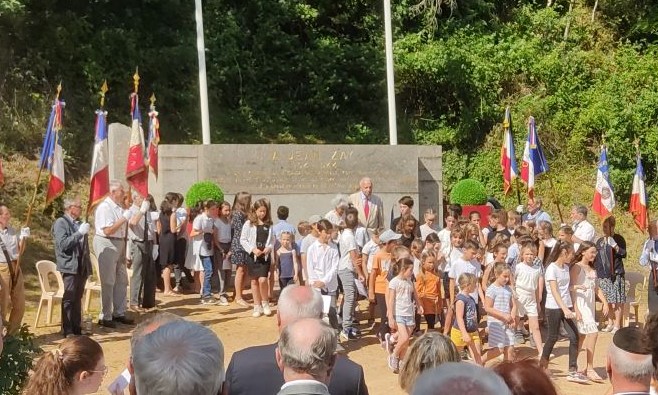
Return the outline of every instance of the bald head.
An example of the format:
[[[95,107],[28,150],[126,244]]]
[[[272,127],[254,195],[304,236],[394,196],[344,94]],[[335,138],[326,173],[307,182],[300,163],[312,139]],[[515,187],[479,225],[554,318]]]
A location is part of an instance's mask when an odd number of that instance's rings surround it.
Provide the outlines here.
[[[322,317],[322,311],[323,305],[320,293],[315,291],[310,287],[295,285],[289,285],[284,288],[280,295],[277,308],[277,320],[280,331],[287,325],[297,320],[305,318],[314,318],[318,319]]]
[[[327,324],[320,319],[304,318],[287,325],[282,331],[279,341],[276,355],[277,363],[284,374],[284,378],[288,381],[305,378],[311,378],[328,384],[330,373],[335,361],[337,342],[335,331]]]
[[[360,180],[359,185],[360,189],[362,193],[368,197],[372,194],[373,186],[371,179],[367,177],[364,177]]]

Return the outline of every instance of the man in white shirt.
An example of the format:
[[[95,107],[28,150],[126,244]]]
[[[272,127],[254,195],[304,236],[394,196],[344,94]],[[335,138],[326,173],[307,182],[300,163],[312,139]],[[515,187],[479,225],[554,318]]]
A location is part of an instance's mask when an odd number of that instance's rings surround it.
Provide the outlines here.
[[[130,296],[130,310],[141,311],[141,307],[146,308],[150,308],[155,307],[156,275],[155,265],[153,259],[153,246],[155,239],[155,233],[150,211],[150,204],[148,200],[143,197],[137,192],[133,191],[132,195],[133,203],[129,210],[131,217],[128,230],[128,237],[130,244],[129,258],[132,263],[131,267],[133,271],[131,279]]]
[[[130,210],[124,210],[121,205],[124,197],[124,189],[120,181],[113,179],[110,183],[110,193],[96,208],[94,217],[95,223],[95,236],[93,242],[94,251],[99,264],[99,276],[101,284],[101,312],[99,316],[99,325],[111,328],[116,328],[116,322],[132,325],[133,321],[125,317],[128,279],[125,261],[125,248],[126,226],[132,216]]]
[[[23,276],[17,261],[20,253],[24,247],[24,241],[30,234],[30,229],[26,227],[21,229],[20,235],[17,235],[14,229],[9,225],[11,218],[11,213],[6,205],[0,203],[0,239],[1,243],[0,260],[0,319],[8,322],[7,331],[8,334],[13,334],[17,332],[21,325],[25,309],[25,292]]]
[[[571,214],[571,218],[573,222],[572,228],[574,232],[572,239],[574,244],[574,250],[577,251],[580,244],[584,241],[596,242],[596,233],[595,229],[591,223],[587,221],[588,209],[582,205],[577,205],[572,208]]]
[[[551,222],[551,218],[549,214],[542,210],[543,203],[542,198],[536,197],[528,199],[527,208],[528,212],[522,215],[522,219],[524,223],[528,221],[533,221],[538,224],[540,221],[544,221]]]

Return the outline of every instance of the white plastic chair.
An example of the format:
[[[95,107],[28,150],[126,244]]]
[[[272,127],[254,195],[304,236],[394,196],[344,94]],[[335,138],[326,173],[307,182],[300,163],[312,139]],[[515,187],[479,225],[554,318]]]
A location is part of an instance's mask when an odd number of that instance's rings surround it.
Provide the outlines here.
[[[100,299],[101,286],[100,284],[98,262],[97,257],[92,253],[90,253],[90,258],[92,266],[92,274],[87,280],[85,287],[85,292],[84,313],[88,312],[90,308],[92,292],[98,292],[99,298]]]
[[[46,324],[50,325],[52,321],[53,301],[56,299],[60,301],[62,300],[64,291],[64,285],[62,275],[56,269],[56,265],[54,262],[46,260],[41,260],[36,263],[36,267],[42,292],[35,321],[35,328],[38,327],[39,320],[43,303],[47,301]],[[57,281],[58,287],[57,289],[53,289],[50,284],[49,279],[50,273],[54,275]]]
[[[630,310],[632,306],[634,311],[635,323],[637,325],[639,321],[639,307],[642,295],[645,293],[647,280],[645,276],[641,273],[635,272],[625,272],[626,290],[627,294],[626,298],[626,302],[623,307],[623,311],[624,327],[629,326],[630,322]],[[641,290],[638,294],[638,285],[642,285]]]

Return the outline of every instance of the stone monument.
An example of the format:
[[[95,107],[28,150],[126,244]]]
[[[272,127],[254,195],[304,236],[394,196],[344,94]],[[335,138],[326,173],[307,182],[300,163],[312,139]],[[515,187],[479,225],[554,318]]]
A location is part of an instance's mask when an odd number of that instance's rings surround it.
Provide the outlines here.
[[[249,191],[255,199],[268,196],[272,205],[272,217],[276,223],[276,209],[280,204],[290,207],[289,222],[296,224],[314,214],[323,215],[333,209],[330,202],[336,194],[341,193],[348,195],[358,190],[359,179],[366,176],[372,178],[374,194],[382,198],[384,204],[385,224],[390,224],[391,216],[398,217],[397,202],[402,195],[409,195],[415,200],[414,215],[422,222],[422,215],[427,208],[433,208],[439,212],[438,223],[443,224],[442,213],[443,192],[442,183],[442,150],[440,146],[397,145],[309,145],[254,144],[176,145],[160,144],[159,149],[159,175],[157,179],[150,173],[149,189],[158,206],[166,193],[170,191],[185,193],[192,184],[198,181],[209,180],[218,183],[225,193],[225,199],[231,203],[236,192]],[[125,169],[131,129],[123,124],[109,124],[110,179],[125,180]]]

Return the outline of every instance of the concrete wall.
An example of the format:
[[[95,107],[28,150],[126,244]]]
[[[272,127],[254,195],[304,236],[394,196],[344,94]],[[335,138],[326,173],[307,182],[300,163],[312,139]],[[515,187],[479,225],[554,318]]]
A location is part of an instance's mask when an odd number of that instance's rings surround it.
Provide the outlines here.
[[[429,207],[439,209],[443,198],[442,177],[442,151],[440,146],[317,145],[227,145],[161,145],[159,151],[159,162],[160,174],[158,180],[151,180],[150,190],[158,203],[168,191],[184,192],[194,183],[201,180],[210,180],[218,183],[225,192],[227,201],[232,202],[234,194],[240,191],[248,191],[256,198],[264,196],[270,198],[274,211],[279,204],[289,206],[291,214],[289,221],[295,223],[314,214],[323,215],[332,209],[330,201],[338,193],[350,194],[358,190],[358,181],[366,175],[373,180],[374,192],[382,198],[385,208],[386,224],[390,222],[390,211],[394,207],[394,217],[398,215],[397,200],[408,193],[417,202],[413,212],[419,217]]]

